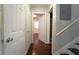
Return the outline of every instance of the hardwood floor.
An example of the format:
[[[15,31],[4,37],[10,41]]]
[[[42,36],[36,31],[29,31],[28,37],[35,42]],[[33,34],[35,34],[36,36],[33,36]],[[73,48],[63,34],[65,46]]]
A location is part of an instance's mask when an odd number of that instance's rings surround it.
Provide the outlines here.
[[[51,55],[52,54],[51,51],[51,44],[46,44],[40,40],[39,39],[39,33],[34,33],[33,37],[34,41],[35,42],[31,44],[28,51],[27,55]]]
[[[39,40],[37,41],[40,43],[36,44],[31,44],[31,45],[28,51],[27,55],[51,55],[52,54],[51,51],[51,44],[46,44],[43,42]]]

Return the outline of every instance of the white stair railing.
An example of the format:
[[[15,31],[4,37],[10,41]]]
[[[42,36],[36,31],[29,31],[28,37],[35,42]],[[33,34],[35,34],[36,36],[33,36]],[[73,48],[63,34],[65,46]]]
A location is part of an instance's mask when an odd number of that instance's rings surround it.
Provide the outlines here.
[[[71,27],[74,31],[73,27],[74,28],[73,25],[77,26],[79,22],[79,18],[76,19],[71,23],[59,32],[56,34],[56,37],[62,34],[62,33],[66,33],[64,32],[68,30],[68,32],[70,28],[71,30]],[[76,37],[75,38],[76,35],[74,33],[75,36],[74,36],[73,40],[74,39],[74,40],[71,41],[66,44],[63,46],[58,50],[56,52],[60,51],[66,48],[70,45],[71,45],[74,41],[79,40],[77,39],[75,40],[74,37],[75,39]],[[79,29],[77,27],[75,29]],[[76,32],[78,33],[78,31]],[[79,35],[79,34],[76,34],[78,35]]]
[[[79,21],[79,18],[77,18],[77,19],[67,26],[55,35],[57,36],[61,34],[68,29],[78,21]]]

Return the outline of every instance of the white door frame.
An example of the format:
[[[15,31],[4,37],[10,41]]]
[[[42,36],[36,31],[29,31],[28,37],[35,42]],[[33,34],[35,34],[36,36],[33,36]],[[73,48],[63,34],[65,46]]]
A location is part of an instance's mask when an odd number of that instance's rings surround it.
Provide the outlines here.
[[[1,5],[1,41],[2,45],[1,43],[2,47],[2,55],[4,55],[4,24],[3,13],[3,5]]]
[[[54,30],[52,31],[52,54],[54,54],[55,53],[56,41],[55,39],[56,39],[56,4],[51,5],[49,9],[49,13],[51,10],[52,9],[52,12],[53,12],[53,18],[52,19],[53,20],[52,23],[53,23],[52,30]],[[52,8],[53,8],[53,9]]]

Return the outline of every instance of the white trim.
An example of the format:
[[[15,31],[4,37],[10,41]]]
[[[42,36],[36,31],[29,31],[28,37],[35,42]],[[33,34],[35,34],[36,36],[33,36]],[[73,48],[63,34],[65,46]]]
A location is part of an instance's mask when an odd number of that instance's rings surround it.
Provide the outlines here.
[[[49,12],[50,12],[52,7],[53,7],[52,3],[49,8]]]
[[[5,51],[4,46],[4,21],[3,10],[3,6],[5,5],[1,5],[1,12],[2,10],[1,15],[1,40],[3,40],[2,47],[2,55],[4,55],[4,49]]]
[[[79,40],[78,38],[79,38],[78,36],[77,38],[76,38],[68,43],[64,46],[55,52],[56,53],[62,50],[63,49],[67,48],[68,46],[69,48],[69,44],[70,45],[77,40]]]
[[[53,29],[52,34],[52,55],[54,53],[55,49],[54,47],[56,46],[56,39],[55,41],[56,37],[56,4],[54,4],[53,7],[52,12],[53,10],[53,20],[52,18],[53,22],[52,31]]]
[[[32,12],[33,15],[35,13],[40,14],[45,14],[45,12],[38,12],[34,11],[36,12]]]
[[[57,36],[59,35],[69,28],[78,21],[79,21],[79,18],[77,18],[77,19],[67,26],[55,35]]]

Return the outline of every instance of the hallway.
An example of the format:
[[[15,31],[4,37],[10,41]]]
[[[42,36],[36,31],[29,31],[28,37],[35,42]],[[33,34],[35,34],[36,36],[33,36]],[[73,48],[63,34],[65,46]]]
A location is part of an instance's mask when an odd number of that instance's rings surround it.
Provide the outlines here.
[[[0,55],[53,55],[51,54],[58,55],[78,55],[79,53],[79,4],[75,5],[77,4],[1,4],[0,7]]]
[[[49,10],[50,4],[2,4],[4,5],[0,5],[0,16],[1,14],[0,21],[0,25],[1,23],[0,30],[0,54],[9,55],[51,55],[52,51],[51,53],[52,47],[51,49],[52,43],[50,46],[49,34],[50,30],[49,32]],[[5,42],[2,42],[3,41]]]
[[[50,20],[48,18],[49,14],[48,16],[49,12],[48,14],[49,4],[31,4],[32,18],[32,35],[33,39],[32,37],[33,42],[31,44],[29,49],[28,50],[27,55],[52,55],[52,44],[50,44],[49,40],[50,42],[49,38],[49,34],[45,34],[50,32],[48,31],[47,30],[48,26],[47,28],[47,22]],[[48,23],[48,25],[49,25],[49,24]],[[47,35],[48,35],[48,36],[47,37]],[[52,42],[52,41],[51,40],[51,42]]]

